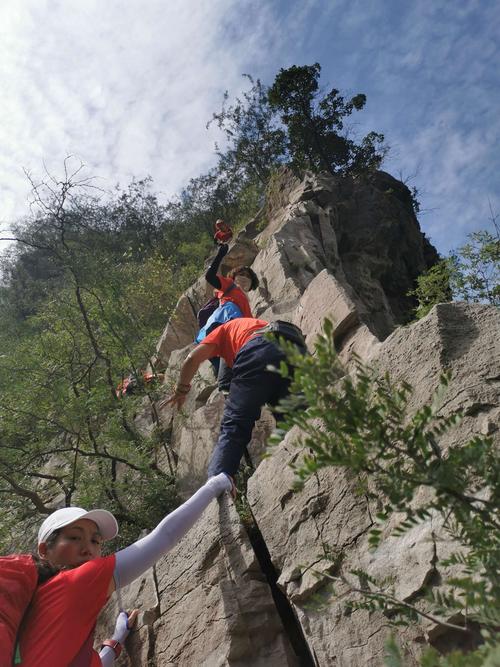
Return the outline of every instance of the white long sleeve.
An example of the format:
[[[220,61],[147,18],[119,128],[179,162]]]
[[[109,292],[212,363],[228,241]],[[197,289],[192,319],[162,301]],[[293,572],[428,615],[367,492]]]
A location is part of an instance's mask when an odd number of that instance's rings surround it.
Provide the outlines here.
[[[128,616],[126,612],[121,611],[118,616],[115,624],[115,628],[111,639],[117,640],[122,646],[130,631],[128,625]],[[110,646],[103,646],[99,652],[99,656],[103,667],[113,667],[116,658],[115,651]]]
[[[117,553],[114,574],[115,583],[117,588],[128,585],[146,571],[162,556],[175,546],[200,517],[212,500],[231,488],[232,484],[228,476],[224,472],[210,478],[191,498],[163,519],[151,533]]]
[[[110,647],[105,646],[99,652],[99,656],[101,660],[102,667],[112,667],[114,664],[116,656],[114,650]]]

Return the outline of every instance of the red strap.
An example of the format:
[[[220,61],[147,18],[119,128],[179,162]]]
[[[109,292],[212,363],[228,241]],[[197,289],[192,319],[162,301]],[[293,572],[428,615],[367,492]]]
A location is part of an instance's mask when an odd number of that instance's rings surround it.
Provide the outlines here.
[[[117,640],[111,639],[107,639],[102,642],[102,647],[108,646],[108,647],[112,648],[117,659],[120,655],[122,650],[122,646],[120,642]]]

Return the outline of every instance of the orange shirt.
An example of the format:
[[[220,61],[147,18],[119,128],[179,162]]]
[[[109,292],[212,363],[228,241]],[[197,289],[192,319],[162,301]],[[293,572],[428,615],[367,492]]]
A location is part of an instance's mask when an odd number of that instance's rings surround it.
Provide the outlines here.
[[[62,571],[37,588],[25,618],[20,636],[20,650],[23,667],[67,667],[76,656],[95,625],[96,620],[108,597],[108,590],[115,565],[115,554],[92,560],[74,569]],[[93,651],[90,667],[100,667],[102,663],[97,653]]]
[[[234,303],[239,307],[244,318],[252,318],[252,314],[246,293],[236,285],[228,294],[224,295],[222,294],[234,283],[233,279],[218,275],[221,285],[221,290],[214,290],[215,294],[220,301],[221,306],[225,302],[230,301]]]
[[[236,318],[216,328],[203,339],[200,344],[212,344],[216,346],[216,350],[213,356],[219,356],[223,358],[228,366],[232,368],[236,356],[239,351],[256,333],[259,330],[266,326],[268,322],[263,320],[252,318]]]

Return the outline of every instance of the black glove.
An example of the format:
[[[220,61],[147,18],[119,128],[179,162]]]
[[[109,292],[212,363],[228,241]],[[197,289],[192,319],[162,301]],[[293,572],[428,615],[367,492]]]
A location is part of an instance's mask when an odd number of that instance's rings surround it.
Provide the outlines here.
[[[221,244],[217,253],[206,273],[205,276],[206,281],[216,289],[221,289],[221,284],[219,279],[217,275],[217,272],[224,256],[228,253],[229,248],[228,244]]]
[[[220,244],[217,256],[218,257],[221,259],[228,253],[229,249],[229,245],[225,243],[224,244]]]

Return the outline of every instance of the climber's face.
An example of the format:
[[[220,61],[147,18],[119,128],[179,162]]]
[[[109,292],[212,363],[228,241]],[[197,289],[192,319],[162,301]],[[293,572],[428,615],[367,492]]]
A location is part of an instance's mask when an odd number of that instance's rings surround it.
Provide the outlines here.
[[[250,291],[252,282],[251,278],[245,273],[241,273],[234,276],[234,281],[239,288],[246,292]]]
[[[95,522],[88,519],[80,519],[60,529],[57,533],[56,539],[43,542],[39,545],[39,554],[53,565],[64,568],[75,568],[90,560],[101,556],[103,539]]]

